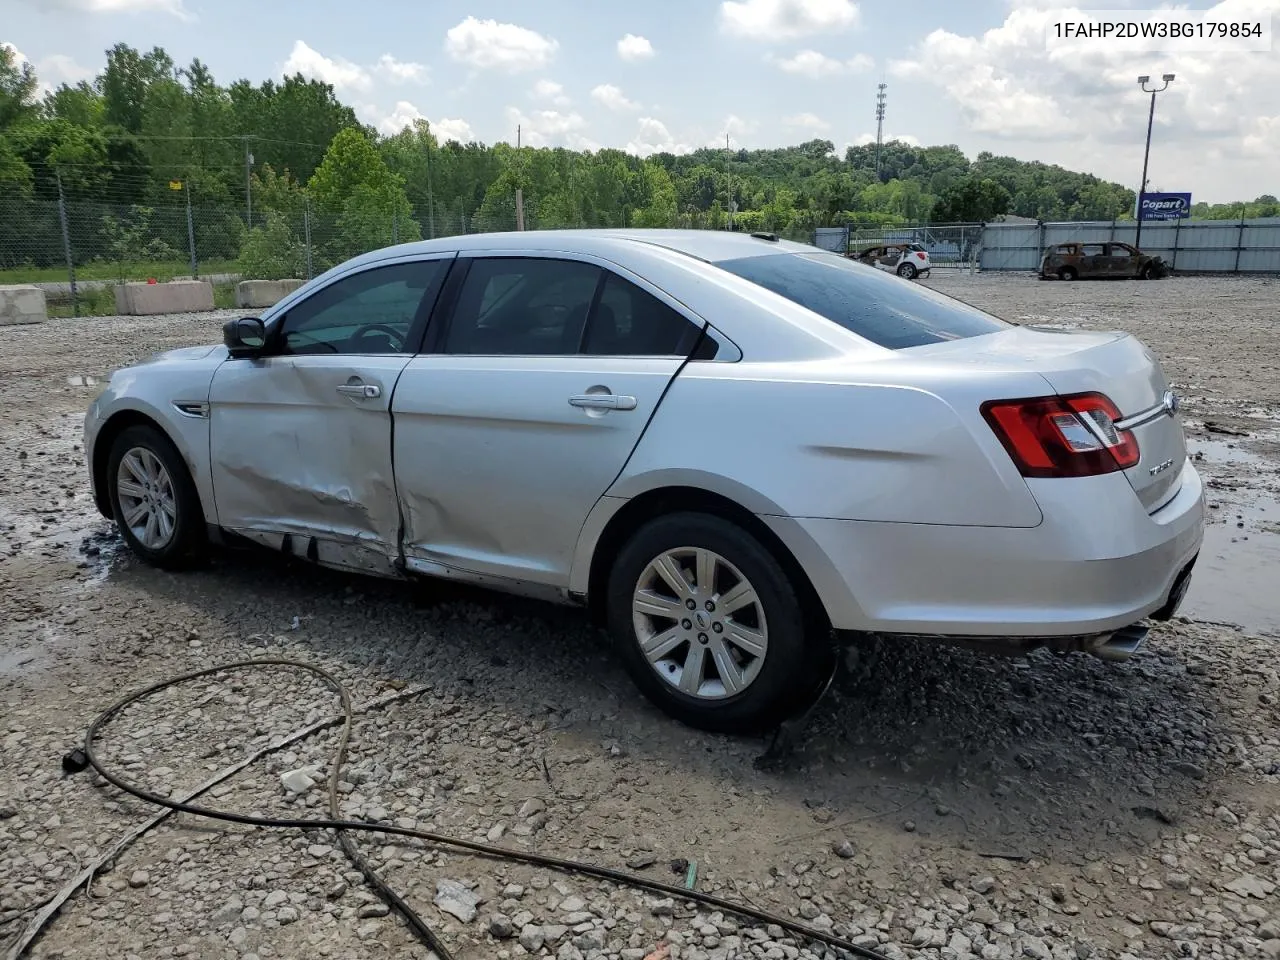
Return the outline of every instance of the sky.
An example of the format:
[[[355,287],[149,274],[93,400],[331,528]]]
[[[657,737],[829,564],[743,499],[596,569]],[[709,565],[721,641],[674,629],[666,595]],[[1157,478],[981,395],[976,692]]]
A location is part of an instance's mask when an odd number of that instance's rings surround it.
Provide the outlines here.
[[[0,0],[0,38],[34,65],[44,86],[90,79],[103,68],[105,48],[122,41],[144,50],[161,45],[179,65],[200,58],[224,85],[242,77],[258,82],[295,71],[330,82],[362,120],[389,134],[424,116],[440,137],[515,142],[518,127],[524,145],[682,152],[728,140],[736,150],[782,146],[821,137],[843,147],[875,140],[877,83],[886,83],[885,137],[926,145],[955,144],[972,158],[981,150],[1065,166],[1138,188],[1149,102],[1136,77],[1173,73],[1176,79],[1158,98],[1151,151],[1149,189],[1192,192],[1194,201],[1226,202],[1280,193],[1280,42],[1267,51],[1141,51],[1102,44],[1049,47],[1045,24],[1070,18],[1072,10],[1149,9],[1172,3],[1080,0],[1072,6],[1039,0],[541,0],[365,0]],[[1179,0],[1177,7],[1209,11],[1225,20],[1280,20],[1280,0]]]

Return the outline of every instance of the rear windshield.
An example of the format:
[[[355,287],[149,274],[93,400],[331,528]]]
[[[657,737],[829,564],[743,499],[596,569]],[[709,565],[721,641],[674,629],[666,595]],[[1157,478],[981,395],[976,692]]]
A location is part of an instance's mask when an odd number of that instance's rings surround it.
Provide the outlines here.
[[[988,334],[1009,328],[1011,324],[959,301],[915,283],[833,254],[817,252],[796,254],[783,253],[721,261],[716,266],[774,292],[885,348],[900,349]]]

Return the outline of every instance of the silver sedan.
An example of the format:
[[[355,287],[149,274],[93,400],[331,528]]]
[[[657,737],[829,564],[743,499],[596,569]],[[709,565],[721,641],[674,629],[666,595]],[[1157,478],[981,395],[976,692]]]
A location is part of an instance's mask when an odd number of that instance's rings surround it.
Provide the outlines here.
[[[191,563],[213,543],[254,544],[327,566],[387,577],[438,576],[584,607],[607,628],[640,690],[684,723],[722,731],[758,730],[795,711],[833,661],[839,641],[920,635],[1003,652],[1049,647],[1123,660],[1141,641],[1148,617],[1168,618],[1180,603],[1203,536],[1202,482],[1187,457],[1175,398],[1153,354],[1126,333],[1066,332],[1011,324],[946,296],[814,247],[740,233],[631,230],[472,235],[397,246],[362,255],[309,282],[260,316],[229,321],[222,344],[177,350],[115,374],[87,414],[85,444],[96,503],[142,559],[167,568]]]

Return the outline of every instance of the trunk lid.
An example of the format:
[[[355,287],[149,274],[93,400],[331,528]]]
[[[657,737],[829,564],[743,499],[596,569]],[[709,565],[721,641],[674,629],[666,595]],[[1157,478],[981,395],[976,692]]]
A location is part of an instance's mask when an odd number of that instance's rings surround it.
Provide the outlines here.
[[[1033,371],[1041,375],[1059,395],[1098,391],[1112,400],[1124,418],[1136,421],[1129,428],[1139,444],[1140,460],[1124,473],[1147,510],[1152,513],[1176,495],[1187,454],[1182,424],[1164,404],[1169,385],[1158,360],[1142,342],[1125,332],[1092,332],[1021,326],[993,334],[912,348],[899,352],[994,371]]]

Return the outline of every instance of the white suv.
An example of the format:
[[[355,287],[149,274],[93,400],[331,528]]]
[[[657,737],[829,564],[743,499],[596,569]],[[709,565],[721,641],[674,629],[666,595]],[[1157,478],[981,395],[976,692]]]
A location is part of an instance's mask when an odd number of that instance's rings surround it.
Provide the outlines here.
[[[873,247],[849,256],[859,261],[896,274],[909,280],[921,275],[928,275],[932,266],[926,248],[921,244],[910,242]]]

